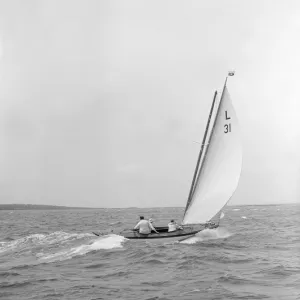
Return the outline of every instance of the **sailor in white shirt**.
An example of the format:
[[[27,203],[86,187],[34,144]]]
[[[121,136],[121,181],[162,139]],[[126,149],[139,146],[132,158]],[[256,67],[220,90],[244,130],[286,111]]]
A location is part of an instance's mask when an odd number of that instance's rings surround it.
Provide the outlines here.
[[[172,219],[168,225],[168,232],[172,232],[178,230],[176,229],[181,229],[179,225],[173,220]]]
[[[150,234],[152,229],[154,231],[157,233],[158,233],[154,227],[149,221],[145,220],[143,216],[140,216],[140,220],[134,228],[135,229],[139,229],[139,233],[144,234]]]

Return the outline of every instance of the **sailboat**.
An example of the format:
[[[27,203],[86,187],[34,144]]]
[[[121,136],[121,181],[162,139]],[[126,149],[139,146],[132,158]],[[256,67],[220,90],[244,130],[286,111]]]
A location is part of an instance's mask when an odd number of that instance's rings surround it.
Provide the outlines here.
[[[190,237],[207,228],[212,229],[219,227],[220,219],[223,215],[222,211],[234,193],[238,185],[242,166],[242,150],[238,120],[227,88],[227,82],[228,76],[233,76],[235,72],[229,72],[226,78],[219,102],[217,90],[214,95],[206,127],[196,165],[180,229],[172,232],[168,232],[168,227],[155,227],[159,233],[153,232],[147,235],[141,234],[136,230],[132,229],[123,230],[119,234],[129,239],[144,239],[151,240],[164,239],[180,241]]]

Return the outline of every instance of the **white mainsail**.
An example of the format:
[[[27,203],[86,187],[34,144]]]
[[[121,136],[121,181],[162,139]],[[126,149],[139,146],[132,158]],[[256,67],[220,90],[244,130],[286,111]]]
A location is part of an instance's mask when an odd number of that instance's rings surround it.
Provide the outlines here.
[[[195,224],[209,222],[213,217],[217,215],[230,199],[237,187],[240,176],[242,164],[242,148],[240,140],[239,124],[225,83],[223,92],[215,119],[214,125],[212,129],[210,141],[205,154],[201,161],[202,162],[197,180],[194,186],[194,191],[190,200],[190,204],[187,208],[183,219],[182,224]]]

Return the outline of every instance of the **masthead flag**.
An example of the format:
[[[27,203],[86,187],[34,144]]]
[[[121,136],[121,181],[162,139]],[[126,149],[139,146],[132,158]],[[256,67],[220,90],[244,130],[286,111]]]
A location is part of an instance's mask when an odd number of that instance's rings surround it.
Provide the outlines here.
[[[228,76],[234,76],[235,72],[236,71],[229,71],[228,74]]]

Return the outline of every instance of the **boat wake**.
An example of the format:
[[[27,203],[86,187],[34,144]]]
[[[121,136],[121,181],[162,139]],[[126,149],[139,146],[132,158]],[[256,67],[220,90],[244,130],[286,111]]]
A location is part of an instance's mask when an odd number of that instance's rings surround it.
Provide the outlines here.
[[[99,237],[95,237],[95,235],[88,233],[78,233],[55,232],[50,234],[35,234],[15,240],[6,242],[0,242],[0,255],[12,255],[16,258],[14,266],[22,265],[26,264],[27,265],[67,260],[77,256],[84,255],[90,252],[104,249],[123,248],[122,244],[126,239],[120,235],[110,234]]]
[[[231,234],[227,229],[222,227],[219,227],[215,229],[205,229],[193,236],[179,243],[186,244],[194,244],[199,242],[208,241],[206,240],[224,239],[229,237],[232,236],[232,232]]]
[[[76,256],[84,255],[90,252],[99,250],[104,249],[123,248],[122,244],[126,239],[121,236],[113,234],[109,234],[111,235],[106,235],[98,238],[94,240],[87,244],[79,245],[56,252],[52,253],[37,253],[38,260],[41,262],[48,262],[60,261],[70,259]]]
[[[0,253],[6,252],[8,251],[21,252],[24,250],[29,250],[38,247],[47,245],[51,245],[51,246],[60,244],[60,245],[72,242],[78,240],[93,236],[92,234],[79,234],[73,233],[73,234],[62,232],[56,232],[49,234],[34,234],[18,239],[6,242],[0,242]]]

